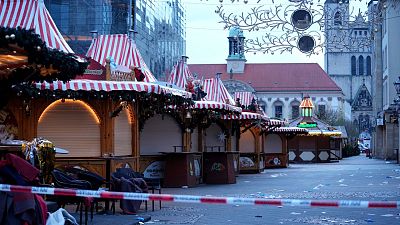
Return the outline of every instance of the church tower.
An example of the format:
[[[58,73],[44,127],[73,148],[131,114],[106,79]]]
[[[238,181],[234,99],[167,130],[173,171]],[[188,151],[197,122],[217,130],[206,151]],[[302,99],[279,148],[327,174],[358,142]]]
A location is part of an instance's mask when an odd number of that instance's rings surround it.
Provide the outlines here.
[[[349,0],[326,0],[324,5],[325,21],[325,35],[326,39],[324,61],[325,59],[325,70],[328,74],[342,90],[345,96],[344,102],[345,118],[352,121],[360,133],[371,128],[372,114],[372,101],[371,97],[372,79],[372,54],[370,42],[368,42],[371,36],[371,27],[368,21],[365,21],[360,11],[357,15],[350,15],[350,7]]]
[[[244,50],[244,42],[245,36],[244,38],[243,31],[238,27],[232,27],[229,31],[229,37],[228,35],[229,45],[229,52],[227,60],[226,58],[227,64],[227,72],[228,74],[239,73],[244,73],[245,63],[247,60],[245,59]]]

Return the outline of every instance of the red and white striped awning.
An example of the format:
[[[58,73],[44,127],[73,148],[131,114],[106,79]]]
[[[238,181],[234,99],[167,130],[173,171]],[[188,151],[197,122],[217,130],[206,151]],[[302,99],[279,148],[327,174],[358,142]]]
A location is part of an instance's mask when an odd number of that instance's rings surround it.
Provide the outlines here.
[[[235,105],[235,102],[223,84],[220,78],[216,77],[217,78],[205,79],[203,82],[203,89],[207,94],[203,100],[212,101],[234,105]]]
[[[250,105],[251,105],[253,99],[256,99],[256,96],[251,92],[235,92],[234,95],[235,102],[238,97],[240,100],[240,104],[246,107]]]
[[[191,98],[191,93],[184,91],[158,85],[158,84],[143,82],[136,82],[132,81],[128,82],[124,81],[113,81],[91,80],[72,80],[65,83],[61,81],[55,81],[51,83],[47,82],[38,82],[34,84],[37,89],[44,90],[60,90],[65,91],[69,90],[74,91],[104,91],[108,92],[115,91],[128,91],[143,92],[159,94],[163,93],[166,94],[170,94],[187,98]]]
[[[304,128],[292,127],[278,127],[273,130],[270,132],[277,133],[299,133],[304,134],[308,133],[308,130]]]
[[[0,26],[7,27],[15,28],[20,27],[27,30],[34,29],[35,33],[38,34],[48,47],[61,50],[67,53],[73,53],[73,51],[70,47],[66,42],[62,36],[45,6],[43,0],[0,0]]]
[[[258,113],[248,112],[243,112],[239,115],[225,115],[224,114],[223,119],[243,120],[262,120],[267,121],[270,119]]]
[[[158,81],[151,72],[147,66],[140,53],[136,45],[132,39],[126,34],[113,34],[111,35],[99,35],[97,38],[93,39],[92,43],[86,55],[92,58],[104,66],[106,65],[106,59],[110,58],[114,60],[116,64],[125,67],[129,70],[134,67],[138,68],[144,73],[145,77],[144,82],[153,82]]]
[[[281,120],[273,119],[269,119],[266,123],[265,122],[266,126],[282,126],[286,125],[286,122]]]
[[[188,80],[193,80],[194,78],[189,69],[186,62],[186,57],[183,57],[179,63],[175,65],[172,71],[168,80],[168,82],[177,86],[183,89],[185,89],[188,82]]]
[[[195,109],[217,109],[226,110],[234,112],[241,112],[242,109],[239,107],[219,102],[211,101],[195,101],[195,103],[193,107]]]

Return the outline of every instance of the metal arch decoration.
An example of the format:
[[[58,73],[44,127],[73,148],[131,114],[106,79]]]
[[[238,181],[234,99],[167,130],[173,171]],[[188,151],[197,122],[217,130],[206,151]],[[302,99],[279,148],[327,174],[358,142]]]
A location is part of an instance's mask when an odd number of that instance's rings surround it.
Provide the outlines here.
[[[342,51],[365,51],[366,48],[370,48],[377,25],[382,23],[382,16],[378,13],[380,9],[390,7],[397,8],[396,0],[378,1],[374,11],[361,13],[362,12],[354,13],[354,6],[352,10],[346,9],[343,13],[349,17],[345,20],[341,20],[341,24],[328,23],[327,21],[334,21],[334,14],[326,13],[336,9],[323,4],[326,1],[320,0],[288,0],[289,5],[285,6],[276,4],[274,0],[264,0],[264,2],[269,1],[275,5],[268,7],[262,4],[252,7],[248,13],[235,14],[227,11],[224,7],[223,0],[219,0],[220,4],[215,11],[223,21],[219,22],[225,24],[225,30],[234,27],[238,27],[245,31],[254,32],[265,31],[261,36],[246,39],[243,44],[246,52],[270,54],[287,52],[292,53],[295,48],[308,56],[321,53],[325,50]],[[352,34],[352,27],[360,25],[370,28],[368,35],[361,37]],[[349,2],[350,0],[338,0],[339,6],[345,2]],[[333,30],[335,32],[329,38],[325,35]],[[230,2],[241,2],[238,0],[230,0]],[[244,0],[245,5],[250,1]],[[262,0],[258,0],[256,3],[262,2]],[[362,0],[351,0],[361,2]]]

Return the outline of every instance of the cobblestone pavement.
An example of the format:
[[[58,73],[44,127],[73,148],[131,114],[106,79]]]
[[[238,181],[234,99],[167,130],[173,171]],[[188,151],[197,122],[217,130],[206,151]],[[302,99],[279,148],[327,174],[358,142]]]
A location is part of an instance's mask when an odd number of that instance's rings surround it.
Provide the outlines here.
[[[364,156],[351,157],[353,158],[344,159],[337,163],[319,164],[293,164],[284,169],[271,169],[259,174],[242,174],[237,177],[237,183],[228,185],[202,185],[192,188],[164,188],[162,193],[175,194],[184,194],[210,196],[222,196],[268,198],[286,198],[332,200],[395,200],[400,201],[400,165],[376,159],[369,159]],[[193,224],[197,225],[216,224],[316,224],[338,225],[343,224],[357,225],[362,224],[380,224],[385,225],[400,224],[400,209],[373,209],[293,207],[226,205],[187,204],[166,202],[161,210],[142,212],[138,215],[148,215],[153,219],[145,224]],[[128,223],[119,223],[115,219],[113,224],[130,224]]]

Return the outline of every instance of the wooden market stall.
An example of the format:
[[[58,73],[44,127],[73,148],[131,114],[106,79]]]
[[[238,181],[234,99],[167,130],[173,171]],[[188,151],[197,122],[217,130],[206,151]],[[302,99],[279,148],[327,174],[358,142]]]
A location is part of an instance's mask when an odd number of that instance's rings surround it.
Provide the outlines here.
[[[194,158],[194,174],[200,175],[201,180],[205,183],[232,183],[236,182],[235,176],[239,171],[239,156],[237,150],[237,138],[238,132],[235,131],[232,121],[223,120],[221,116],[241,113],[241,109],[234,106],[234,101],[227,91],[218,77],[213,79],[197,80],[191,75],[186,63],[187,57],[183,57],[180,63],[174,69],[171,74],[169,82],[181,88],[192,92],[195,102],[186,113],[191,115],[189,117],[185,116],[186,121],[184,131],[189,135],[182,139],[187,141],[182,153],[184,158]],[[174,174],[179,173],[179,168],[177,167],[172,170]],[[186,173],[192,174],[189,165],[189,169]]]
[[[307,129],[303,128],[293,127],[279,127],[272,129],[267,129],[263,132],[264,142],[264,146],[263,150],[264,154],[265,168],[276,168],[287,167],[289,163],[288,156],[289,152],[288,151],[288,141],[293,138],[297,135],[306,134],[308,133]]]
[[[241,112],[241,108],[235,106],[235,102],[226,89],[218,76],[216,78],[206,79],[203,82],[204,91],[208,94],[203,99],[203,101],[196,101],[193,109],[204,109],[213,110],[208,115],[207,122],[200,128],[199,145],[203,151],[203,179],[205,183],[236,183],[236,176],[240,170],[239,163],[238,140],[239,132],[237,129],[239,126],[238,122],[233,120],[225,120],[223,116],[239,115]]]
[[[335,142],[339,142],[342,140],[332,137],[340,137],[342,132],[313,116],[313,110],[314,106],[309,96],[305,96],[300,105],[301,111],[301,117],[295,120],[290,122],[290,126],[295,126],[301,128],[306,128],[309,132],[303,135],[297,136],[292,139],[288,142],[289,154],[289,162],[329,162],[334,158],[336,161],[337,156],[335,156],[336,146],[340,146],[340,144],[336,145]]]

